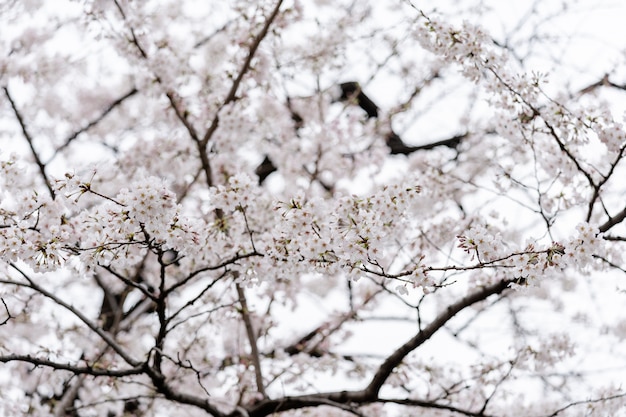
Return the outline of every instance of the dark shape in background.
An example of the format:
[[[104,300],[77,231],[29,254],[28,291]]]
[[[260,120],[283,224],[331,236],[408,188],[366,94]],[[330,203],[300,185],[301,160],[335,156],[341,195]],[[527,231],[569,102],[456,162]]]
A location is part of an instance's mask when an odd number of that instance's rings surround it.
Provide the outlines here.
[[[462,134],[443,140],[424,145],[416,146],[412,146],[405,144],[401,137],[391,130],[384,139],[390,151],[390,154],[399,154],[408,155],[416,151],[423,150],[429,150],[440,146],[444,146],[455,149],[460,144],[461,140],[467,136],[467,133]],[[349,102],[359,106],[367,114],[367,118],[378,118],[379,114],[379,108],[363,91],[359,83],[355,81],[340,83],[341,93],[337,101]],[[264,159],[259,166],[255,169],[255,173],[259,178],[259,184],[262,184],[269,175],[277,170],[270,158],[266,155]],[[296,130],[302,126],[303,122],[302,117],[289,106],[295,126]]]

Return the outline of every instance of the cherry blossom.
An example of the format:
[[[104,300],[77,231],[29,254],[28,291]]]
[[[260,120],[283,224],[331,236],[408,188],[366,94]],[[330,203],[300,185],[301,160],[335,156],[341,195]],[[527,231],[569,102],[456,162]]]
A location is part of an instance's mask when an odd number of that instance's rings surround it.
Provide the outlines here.
[[[377,2],[276,0],[219,2],[92,1],[16,2],[1,6],[0,80],[0,415],[177,415],[218,416],[538,416],[620,415],[626,404],[623,382],[624,313],[624,183],[623,64],[610,20],[592,36],[595,48],[568,49],[579,38],[570,10],[547,1],[516,14],[497,2],[439,2],[436,9],[408,1]],[[578,54],[595,57],[576,65]]]

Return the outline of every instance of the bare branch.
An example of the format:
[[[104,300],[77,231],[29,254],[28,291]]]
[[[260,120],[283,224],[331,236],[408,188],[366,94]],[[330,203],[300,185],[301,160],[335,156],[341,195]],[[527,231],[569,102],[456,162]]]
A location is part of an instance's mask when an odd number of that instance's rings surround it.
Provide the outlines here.
[[[555,417],[557,416],[566,410],[570,408],[582,405],[586,405],[603,402],[620,399],[626,397],[626,394],[618,394],[610,396],[604,397],[600,397],[592,399],[580,401],[573,402],[561,408],[544,417]]]
[[[165,382],[165,377],[148,366],[146,372],[150,377],[157,391],[163,395],[167,399],[183,404],[191,405],[204,410],[212,416],[219,417],[225,416],[225,414],[221,412],[207,399],[205,399],[195,396],[175,391]]]
[[[277,412],[314,406],[322,405],[326,402],[365,404],[379,401],[378,394],[383,385],[396,367],[401,364],[405,357],[428,340],[451,319],[462,310],[493,295],[501,293],[514,281],[510,280],[503,280],[468,295],[450,305],[426,327],[420,331],[411,339],[391,354],[380,366],[369,384],[364,390],[333,392],[265,400],[249,409],[248,413],[250,417],[263,417]]]
[[[135,88],[130,90],[130,91],[111,103],[103,112],[84,126],[72,134],[65,140],[64,144],[57,148],[54,154],[48,162],[54,159],[56,155],[68,146],[80,135],[99,123],[112,111],[126,100],[136,94],[139,91]]]
[[[284,348],[285,354],[294,355],[301,353],[306,353],[314,357],[321,357],[328,352],[325,351],[319,347],[323,342],[340,329],[348,322],[358,318],[357,313],[371,302],[384,291],[382,288],[367,295],[364,299],[358,306],[354,306],[348,311],[335,319],[331,321],[327,321],[319,325],[314,329],[303,336],[293,343]],[[344,360],[349,357],[343,356]]]
[[[599,227],[599,232],[604,233],[611,229],[614,226],[620,223],[625,219],[626,219],[626,206],[624,209],[614,216],[609,218],[610,219]]]
[[[79,366],[68,363],[61,363],[28,355],[22,355],[12,354],[0,356],[0,362],[5,363],[17,361],[29,363],[37,366],[48,367],[57,370],[67,371],[77,375],[103,376],[106,377],[121,377],[140,374],[144,372],[145,363],[139,364],[134,367],[126,369],[111,369],[101,368],[96,365]]]
[[[3,298],[0,298],[0,300],[2,303],[4,307],[7,314],[7,318],[0,323],[0,326],[5,324],[14,317],[11,314],[6,303]]]
[[[55,192],[49,179],[46,173],[46,166],[41,160],[36,150],[35,149],[33,139],[29,133],[27,129],[26,125],[21,114],[11,96],[9,92],[7,87],[3,87],[6,96],[10,103],[14,113],[20,125],[23,135],[27,141],[29,145],[32,155],[38,167],[43,180],[47,188],[52,199],[56,198],[55,197]]]
[[[244,254],[238,254],[219,263],[215,265],[203,267],[198,269],[191,273],[185,278],[169,287],[164,291],[168,294],[177,289],[185,285],[190,281],[196,276],[201,273],[207,271],[213,271],[224,268],[229,265],[233,264],[239,260],[245,259],[251,257],[260,256],[264,256],[260,253],[256,252],[252,252]]]
[[[244,323],[251,350],[252,362],[253,360],[257,388],[258,392],[266,399],[267,395],[265,391],[257,342],[257,336],[251,320],[250,313],[247,302],[244,289],[237,283],[235,284],[241,307],[241,313]]]
[[[125,361],[130,365],[134,367],[141,366],[142,362],[131,357],[129,353],[124,350],[110,335],[89,319],[77,309],[50,292],[36,284],[29,278],[27,274],[14,264],[12,262],[10,266],[26,279],[27,283],[3,279],[0,279],[0,283],[30,288],[43,295],[69,311],[77,317],[102,339]]]
[[[587,86],[583,88],[578,91],[578,95],[582,95],[590,93],[597,89],[601,87],[611,87],[620,90],[626,90],[626,84],[617,84],[609,80],[610,75],[607,73],[598,81]]]
[[[79,390],[83,384],[85,376],[81,374],[78,378],[74,378],[67,383],[71,383],[71,386],[67,387],[65,391],[59,401],[55,404],[54,411],[54,417],[62,417],[67,416],[67,412],[71,405],[77,399]]]
[[[165,339],[168,333],[167,324],[167,319],[166,315],[167,311],[167,295],[165,288],[166,270],[165,272],[166,265],[161,261],[162,253],[159,253],[160,273],[160,281],[157,299],[154,301],[156,306],[156,313],[158,318],[159,326],[158,332],[155,338],[155,342],[153,350],[154,354],[153,366],[158,374],[162,373],[161,367],[163,356],[163,350],[165,342]]]
[[[390,403],[409,406],[416,407],[449,411],[456,414],[472,417],[495,417],[489,414],[486,414],[482,411],[475,412],[456,407],[450,405],[437,403],[436,401],[421,400],[407,399],[380,399],[379,402],[384,403]]]
[[[399,365],[407,355],[425,342],[459,312],[477,302],[487,299],[489,296],[501,293],[511,284],[512,280],[503,280],[469,295],[450,305],[434,320],[414,337],[398,349],[391,355],[387,359],[379,368],[371,382],[365,391],[370,397],[377,395],[380,389],[395,367]]]

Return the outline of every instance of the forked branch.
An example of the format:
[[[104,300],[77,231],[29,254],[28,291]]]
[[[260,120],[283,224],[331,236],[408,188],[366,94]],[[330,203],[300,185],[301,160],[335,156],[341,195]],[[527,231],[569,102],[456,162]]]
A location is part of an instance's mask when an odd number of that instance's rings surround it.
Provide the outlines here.
[[[513,280],[503,280],[489,286],[484,287],[479,290],[464,297],[449,306],[441,313],[427,326],[394,352],[381,364],[368,386],[364,390],[332,392],[264,400],[247,410],[249,417],[262,417],[283,411],[336,403],[341,404],[351,403],[356,404],[366,404],[380,401],[379,394],[380,390],[395,368],[402,363],[406,356],[427,341],[451,319],[457,314],[468,307],[493,295],[499,294],[506,290]],[[236,411],[230,414],[234,417],[238,415]]]

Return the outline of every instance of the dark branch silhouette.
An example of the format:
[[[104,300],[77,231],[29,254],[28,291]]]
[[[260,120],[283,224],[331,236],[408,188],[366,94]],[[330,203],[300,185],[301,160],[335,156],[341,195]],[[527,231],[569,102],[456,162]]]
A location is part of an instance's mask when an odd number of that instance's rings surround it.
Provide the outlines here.
[[[450,138],[424,145],[414,146],[406,145],[398,135],[392,131],[386,137],[386,144],[390,149],[390,154],[399,154],[408,155],[416,151],[425,150],[430,150],[440,146],[444,146],[455,149],[468,134],[466,133],[454,136]]]
[[[429,150],[439,146],[446,146],[452,148],[456,148],[463,138],[467,137],[467,133],[455,136],[451,138],[424,145],[416,146],[412,146],[405,144],[401,137],[391,130],[385,137],[386,143],[390,150],[390,154],[400,154],[407,155],[413,152],[421,150]],[[353,81],[340,84],[341,92],[339,100],[352,102],[357,105],[366,112],[368,118],[377,118],[379,114],[379,108],[363,91],[359,83]]]
[[[626,84],[619,84],[612,82],[609,78],[610,75],[608,73],[603,76],[603,78],[598,81],[587,86],[579,90],[578,93],[580,95],[588,94],[601,87],[611,87],[620,90],[626,90]]]
[[[400,154],[404,155],[408,155],[414,152],[424,150],[430,150],[442,146],[456,149],[462,140],[467,137],[468,133],[459,134],[450,138],[423,145],[414,146],[408,145],[403,141],[401,137],[392,130],[385,137],[385,142],[392,155]],[[340,83],[341,94],[337,97],[337,101],[347,102],[358,106],[367,114],[367,118],[378,118],[380,109],[363,91],[359,83],[354,81]],[[277,168],[267,154],[255,170],[255,174],[259,177],[259,184],[262,184],[269,175],[277,170]],[[288,103],[296,129],[297,131],[303,124],[303,119],[299,114],[293,111]]]
[[[39,169],[42,179],[48,190],[52,199],[55,199],[55,191],[52,186],[52,184],[46,172],[46,164],[42,161],[35,148],[33,138],[28,131],[26,124],[22,116],[7,87],[3,87],[6,97],[9,102],[19,124],[21,128],[24,137],[27,141],[33,157]]]
[[[359,83],[352,81],[351,82],[340,83],[341,93],[339,100],[342,101],[352,101],[366,112],[369,118],[377,118],[378,116],[379,107],[363,92]]]
[[[599,226],[599,232],[604,233],[611,229],[614,226],[620,223],[625,219],[626,219],[626,207],[617,214],[611,217],[603,224]]]
[[[255,170],[255,174],[259,177],[259,184],[262,184],[269,175],[277,170],[276,166],[273,163],[266,155],[264,159],[261,163]]]
[[[332,392],[272,399],[266,399],[248,409],[246,415],[250,417],[263,417],[283,411],[322,405],[348,404],[363,405],[381,400],[379,394],[381,389],[395,368],[400,365],[405,358],[409,354],[427,341],[450,320],[457,314],[468,307],[493,295],[502,294],[514,280],[503,280],[488,286],[484,287],[460,299],[446,308],[427,326],[386,358],[375,373],[372,379],[366,388],[362,390]],[[424,401],[424,407],[433,408],[442,408],[434,401]],[[228,416],[235,417],[242,414],[236,411]],[[466,414],[470,415],[483,415],[481,414]]]

